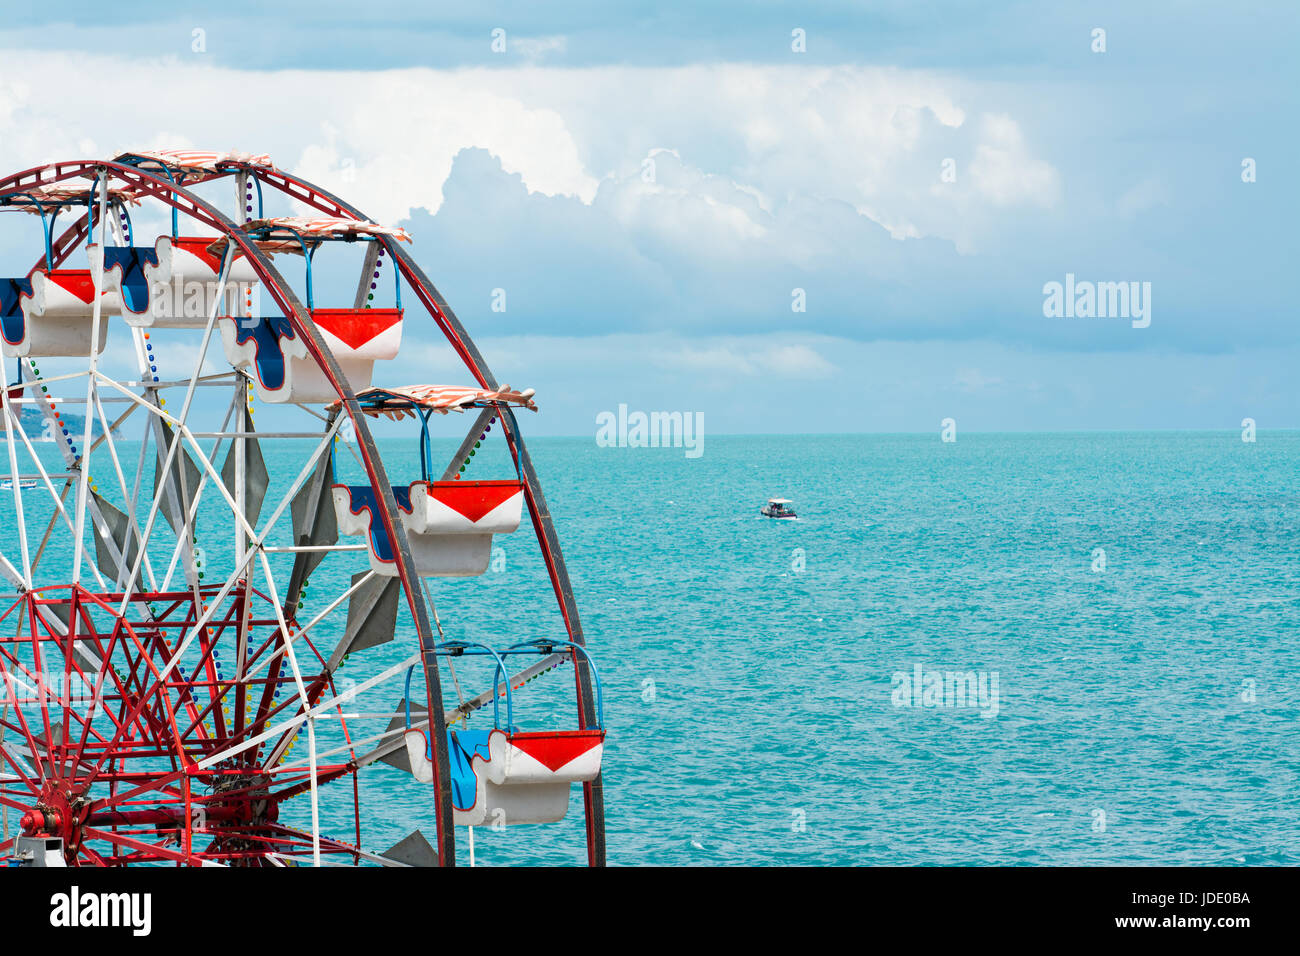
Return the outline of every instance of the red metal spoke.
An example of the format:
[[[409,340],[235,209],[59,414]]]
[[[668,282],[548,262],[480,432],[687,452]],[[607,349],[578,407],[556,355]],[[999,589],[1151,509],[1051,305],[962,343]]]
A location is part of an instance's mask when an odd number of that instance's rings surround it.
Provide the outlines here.
[[[88,847],[83,842],[78,848],[79,853],[84,856],[90,861],[92,865],[99,867],[106,867],[110,865],[104,858]]]
[[[25,811],[30,809],[30,803],[20,801],[10,797],[0,796],[0,803],[11,809]]]
[[[30,640],[33,656],[34,678],[37,682],[37,691],[44,699],[47,695],[43,673],[40,650],[41,643],[37,622],[44,623],[37,611],[38,602],[32,599],[29,603],[30,616],[29,621]],[[44,738],[47,747],[53,747],[53,735],[48,706],[42,706],[41,711],[44,728]],[[46,775],[42,773],[43,780]],[[36,758],[39,765],[39,758]]]
[[[166,726],[170,730],[178,751],[178,755],[185,761],[189,760],[183,749],[169,695],[159,669],[142,645],[134,629],[129,624],[125,624],[124,629],[138,652],[137,665],[133,670],[133,675],[141,673],[138,664],[143,663],[147,664],[147,670],[153,675],[154,683],[147,692],[140,695],[126,723],[128,724],[144,711],[146,703],[155,695],[159,696],[166,714]],[[104,761],[121,739],[122,733],[120,729],[110,743],[109,747],[92,768],[92,773],[97,773],[101,768]],[[160,720],[158,729],[162,729]]]
[[[95,704],[95,700],[103,701],[102,688],[108,674],[112,674],[115,682],[119,684],[119,693],[122,693],[116,673],[112,666],[112,653],[122,629],[122,623],[119,619],[116,623],[106,650],[96,636],[96,651],[100,659],[100,668],[93,686],[93,695],[91,711],[84,722],[83,731],[76,754],[76,764],[81,763],[88,741],[88,735],[92,732]],[[110,709],[106,705],[103,709],[107,718],[116,725],[117,721]],[[107,746],[108,740],[96,730],[94,735]]]
[[[166,843],[171,842],[170,838],[162,844],[151,844],[117,832],[93,827],[84,827],[83,832],[86,839],[98,839],[107,841],[116,845],[137,850],[146,855],[146,859],[162,859],[202,866],[203,856],[168,849]]]
[[[3,658],[7,656],[0,651],[0,675],[3,679],[8,697],[13,706],[14,714],[18,721],[17,730],[25,737],[39,781],[43,783],[45,779],[45,768],[38,755],[40,748],[31,732],[24,714],[16,696],[16,690],[8,670],[5,666]],[[31,788],[31,782],[27,775],[8,753],[8,747],[0,747],[6,759]],[[9,727],[15,726],[5,721],[4,726]],[[39,788],[32,787],[34,792]],[[38,686],[37,693],[41,692]]]

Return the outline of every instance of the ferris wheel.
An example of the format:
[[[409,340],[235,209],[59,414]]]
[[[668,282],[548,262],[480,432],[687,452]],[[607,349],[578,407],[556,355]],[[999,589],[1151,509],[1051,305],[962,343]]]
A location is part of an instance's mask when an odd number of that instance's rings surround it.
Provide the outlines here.
[[[15,865],[454,865],[457,825],[472,827],[557,822],[567,814],[574,783],[581,786],[588,863],[606,862],[601,764],[606,733],[598,672],[589,655],[559,541],[515,412],[537,409],[533,392],[497,382],[458,319],[405,247],[411,238],[256,155],[166,149],[45,165],[0,180],[0,212],[29,214],[36,264],[25,275],[0,279],[0,338],[9,384],[0,396],[0,494],[12,516],[0,528],[0,775],[0,859]],[[428,581],[484,574],[497,538],[519,530],[528,514],[565,629],[489,643],[444,634]],[[436,327],[465,368],[469,385],[398,384],[385,381],[384,367],[411,337]],[[385,851],[374,846],[362,795],[367,774],[400,772],[402,795],[422,807],[423,824]],[[573,672],[564,713],[534,730],[520,727],[535,678]],[[367,422],[380,416],[397,421],[418,441],[418,460],[383,461]],[[483,688],[445,704],[442,672],[480,663]],[[318,279],[337,280],[347,256],[352,301],[317,305]],[[447,423],[464,439],[447,463],[435,459],[431,429]],[[496,445],[506,474],[477,477],[476,453]],[[258,431],[254,415],[269,405],[290,426]],[[141,242],[132,225],[151,218],[171,227]],[[198,410],[216,408],[222,424],[203,427]],[[234,192],[230,214],[211,194]],[[274,262],[292,263],[296,288]]]

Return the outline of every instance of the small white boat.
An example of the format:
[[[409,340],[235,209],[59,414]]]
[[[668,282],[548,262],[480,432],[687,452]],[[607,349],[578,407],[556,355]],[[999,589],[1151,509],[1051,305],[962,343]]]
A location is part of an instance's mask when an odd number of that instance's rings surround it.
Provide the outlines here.
[[[37,487],[37,481],[34,479],[19,479],[19,489],[27,489]],[[0,482],[0,490],[13,490],[14,483],[12,479],[5,479]]]
[[[792,503],[789,499],[777,498],[771,498],[766,505],[759,510],[763,516],[780,519],[794,519],[798,517],[791,507]]]

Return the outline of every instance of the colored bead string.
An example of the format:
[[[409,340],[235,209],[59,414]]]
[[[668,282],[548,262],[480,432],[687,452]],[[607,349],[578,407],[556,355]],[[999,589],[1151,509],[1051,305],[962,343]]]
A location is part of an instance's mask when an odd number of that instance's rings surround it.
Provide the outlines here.
[[[471,460],[476,454],[476,452],[491,431],[492,425],[496,423],[496,417],[492,417],[474,445],[460,466],[457,474],[453,476],[455,480],[459,480],[469,464]]]
[[[54,402],[48,396],[48,386],[41,384],[40,389],[53,415],[54,420],[61,431],[62,437],[66,443],[73,457],[75,464],[80,458],[77,449],[66,422],[62,418]],[[40,371],[34,359],[28,359],[29,365],[36,380],[40,381]]]
[[[378,252],[366,302],[365,308],[369,310],[372,306],[381,273],[381,269],[384,263],[386,250],[381,247]]]

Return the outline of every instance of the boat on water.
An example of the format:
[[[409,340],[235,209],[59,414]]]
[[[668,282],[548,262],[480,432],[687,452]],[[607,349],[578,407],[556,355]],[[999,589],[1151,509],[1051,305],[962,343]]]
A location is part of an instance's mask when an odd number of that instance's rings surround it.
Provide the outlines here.
[[[770,498],[767,504],[760,509],[760,513],[767,517],[781,519],[796,519],[797,515],[791,506],[793,501],[781,498]]]
[[[37,487],[37,481],[34,479],[20,479],[18,485],[20,489],[28,489]],[[13,490],[14,484],[13,479],[5,479],[0,482],[0,490]]]

